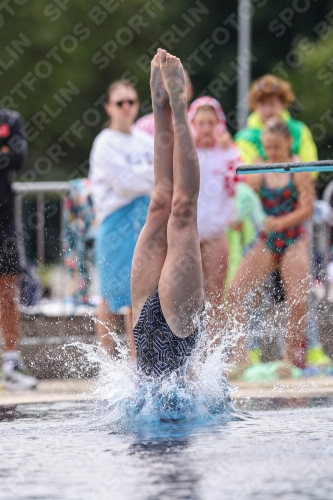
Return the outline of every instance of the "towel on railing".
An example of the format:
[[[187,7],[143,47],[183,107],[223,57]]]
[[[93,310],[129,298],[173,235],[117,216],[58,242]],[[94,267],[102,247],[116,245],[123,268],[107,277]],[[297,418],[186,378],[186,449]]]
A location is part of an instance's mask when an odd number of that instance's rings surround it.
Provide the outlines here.
[[[88,293],[91,280],[91,273],[89,273],[89,268],[93,261],[93,242],[95,235],[95,217],[91,194],[91,183],[89,179],[85,178],[70,181],[70,189],[69,193],[64,200],[62,218],[62,237],[64,257],[64,266],[68,271],[71,281],[71,289],[70,296],[74,299],[74,305],[89,304],[89,298]]]

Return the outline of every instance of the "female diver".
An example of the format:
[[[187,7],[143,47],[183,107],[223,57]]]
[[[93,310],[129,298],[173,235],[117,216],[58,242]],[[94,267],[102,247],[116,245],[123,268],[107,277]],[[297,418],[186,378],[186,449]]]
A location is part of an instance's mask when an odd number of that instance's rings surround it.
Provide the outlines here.
[[[179,59],[169,54],[165,50],[159,49],[151,63],[151,91],[155,125],[154,138],[154,187],[148,211],[146,223],[142,230],[137,243],[133,259],[131,285],[134,333],[139,371],[148,376],[158,377],[185,370],[190,356],[195,346],[199,331],[200,317],[204,302],[201,254],[197,223],[197,204],[200,182],[199,163],[193,138],[187,115],[187,104],[183,66]]]

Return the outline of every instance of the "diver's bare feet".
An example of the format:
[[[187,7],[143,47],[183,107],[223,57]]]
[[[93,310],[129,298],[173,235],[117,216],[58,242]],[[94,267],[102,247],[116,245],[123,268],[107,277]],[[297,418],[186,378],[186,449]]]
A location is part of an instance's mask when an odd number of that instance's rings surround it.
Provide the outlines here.
[[[151,62],[151,73],[150,82],[152,101],[153,105],[157,105],[159,107],[163,107],[169,103],[169,97],[161,70],[160,66],[161,58],[161,54],[165,55],[166,51],[162,49],[158,49],[157,53],[154,57]]]
[[[171,107],[174,113],[177,109],[186,107],[186,97],[185,78],[184,74],[183,67],[180,60],[176,57],[170,54],[165,51],[161,51],[161,61],[160,65],[167,91],[169,95]]]

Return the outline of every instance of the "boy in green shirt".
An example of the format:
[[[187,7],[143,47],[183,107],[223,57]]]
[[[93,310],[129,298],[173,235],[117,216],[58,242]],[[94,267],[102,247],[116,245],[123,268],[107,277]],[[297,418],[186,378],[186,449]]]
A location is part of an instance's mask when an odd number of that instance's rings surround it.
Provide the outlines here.
[[[266,159],[261,142],[261,131],[266,121],[271,118],[277,116],[287,124],[293,139],[291,151],[293,155],[297,155],[302,161],[314,161],[318,159],[317,150],[310,131],[308,127],[302,122],[294,119],[286,109],[293,101],[295,97],[288,82],[286,82],[272,75],[268,74],[253,82],[249,94],[249,106],[252,111],[247,120],[247,127],[237,133],[235,137],[235,141],[240,150],[244,164],[252,164],[259,159]]]

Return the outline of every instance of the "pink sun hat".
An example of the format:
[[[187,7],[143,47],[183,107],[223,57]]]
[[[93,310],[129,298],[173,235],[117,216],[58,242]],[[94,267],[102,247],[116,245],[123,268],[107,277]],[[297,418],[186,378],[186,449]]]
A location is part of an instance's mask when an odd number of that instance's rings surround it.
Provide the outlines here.
[[[203,106],[211,106],[215,111],[216,115],[218,119],[218,124],[215,132],[217,136],[221,134],[226,131],[226,118],[221,106],[219,102],[214,98],[207,96],[202,96],[192,102],[189,108],[188,112],[188,116],[194,138],[196,140],[196,131],[194,125],[194,119],[199,108]]]

